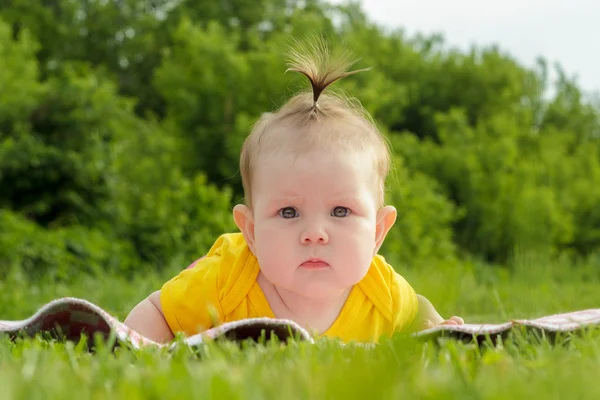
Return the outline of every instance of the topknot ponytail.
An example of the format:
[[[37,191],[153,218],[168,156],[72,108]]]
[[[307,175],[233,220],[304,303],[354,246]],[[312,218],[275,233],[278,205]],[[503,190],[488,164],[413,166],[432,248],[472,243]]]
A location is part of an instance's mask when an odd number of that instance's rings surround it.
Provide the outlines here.
[[[309,110],[315,115],[318,111],[319,107],[318,100],[323,91],[330,85],[338,80],[357,73],[369,70],[369,68],[351,71],[347,71],[355,62],[348,51],[340,53],[336,56],[332,56],[324,39],[318,39],[304,44],[296,43],[296,46],[290,49],[288,59],[288,68],[286,72],[291,71],[303,74],[309,81],[311,85],[313,97],[312,105]]]

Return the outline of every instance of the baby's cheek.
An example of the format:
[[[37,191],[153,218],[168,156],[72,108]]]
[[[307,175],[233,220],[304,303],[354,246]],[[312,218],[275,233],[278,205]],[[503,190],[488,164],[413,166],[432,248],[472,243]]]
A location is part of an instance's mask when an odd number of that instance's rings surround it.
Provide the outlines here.
[[[291,280],[290,269],[284,260],[271,254],[267,254],[265,257],[259,258],[260,269],[267,280],[276,286],[289,287],[290,281]]]
[[[372,236],[367,230],[364,235],[360,235],[356,237],[351,246],[346,253],[348,256],[353,258],[356,272],[360,274],[368,270],[374,256],[375,245],[374,232]]]
[[[268,274],[272,276],[283,276],[286,263],[289,263],[289,257],[285,254],[289,254],[289,250],[284,246],[280,245],[274,238],[273,242],[265,246],[263,242],[263,244],[258,252],[257,257],[260,265],[265,274]]]

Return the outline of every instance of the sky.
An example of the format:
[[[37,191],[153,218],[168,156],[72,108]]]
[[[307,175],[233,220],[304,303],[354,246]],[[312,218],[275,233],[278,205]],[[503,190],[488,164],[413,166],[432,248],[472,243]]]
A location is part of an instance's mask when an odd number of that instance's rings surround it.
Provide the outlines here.
[[[551,67],[557,61],[567,75],[576,78],[580,88],[586,92],[600,93],[600,0],[450,0],[360,0],[363,9],[372,21],[389,28],[402,28],[411,36],[416,33],[430,34],[442,33],[447,45],[467,49],[473,44],[482,45],[497,44],[502,51],[514,57],[526,66],[532,66],[539,55],[545,58]],[[330,0],[331,3],[344,3],[344,0]]]

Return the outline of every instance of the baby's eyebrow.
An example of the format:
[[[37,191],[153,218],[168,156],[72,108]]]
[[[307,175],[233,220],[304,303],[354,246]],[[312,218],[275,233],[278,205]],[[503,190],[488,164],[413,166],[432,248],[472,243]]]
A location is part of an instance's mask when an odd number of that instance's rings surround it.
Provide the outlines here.
[[[301,205],[305,203],[305,199],[303,196],[295,195],[282,195],[280,196],[274,196],[269,199],[270,206],[279,206],[289,204]],[[340,195],[338,196],[332,196],[328,201],[328,203],[337,205],[346,203],[355,204],[359,204],[364,203],[360,196],[352,195]]]
[[[290,203],[300,204],[304,202],[304,198],[301,196],[275,196],[271,198],[270,202],[271,204]]]
[[[361,198],[359,196],[351,195],[347,195],[343,196],[338,196],[331,198],[336,202],[352,202],[354,203],[361,202]]]

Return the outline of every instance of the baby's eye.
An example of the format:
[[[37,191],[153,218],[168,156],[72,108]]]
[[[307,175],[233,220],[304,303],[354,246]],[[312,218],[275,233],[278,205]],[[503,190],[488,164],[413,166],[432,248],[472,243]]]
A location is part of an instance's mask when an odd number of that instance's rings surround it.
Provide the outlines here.
[[[287,219],[294,218],[298,216],[298,213],[296,209],[292,207],[285,207],[279,210],[279,215],[283,218]]]
[[[340,206],[336,206],[332,211],[331,215],[335,217],[344,217],[350,215],[351,211],[349,208]]]

